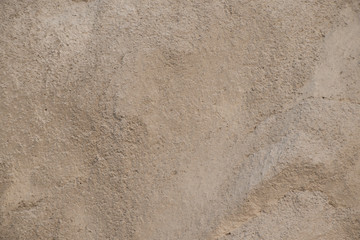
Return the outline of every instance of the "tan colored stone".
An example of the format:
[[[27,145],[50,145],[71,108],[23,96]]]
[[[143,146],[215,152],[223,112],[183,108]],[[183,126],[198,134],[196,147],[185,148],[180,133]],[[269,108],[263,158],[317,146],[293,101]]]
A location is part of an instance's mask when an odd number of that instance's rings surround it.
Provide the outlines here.
[[[0,0],[0,240],[64,239],[193,240],[222,240],[296,239],[360,240],[360,2],[356,0],[250,0],[190,1],[160,0]]]

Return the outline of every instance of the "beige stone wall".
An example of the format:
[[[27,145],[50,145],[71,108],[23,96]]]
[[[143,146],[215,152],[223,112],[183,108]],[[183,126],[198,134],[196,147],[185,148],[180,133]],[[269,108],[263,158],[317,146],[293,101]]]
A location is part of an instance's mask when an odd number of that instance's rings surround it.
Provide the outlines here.
[[[83,240],[99,239],[124,240],[314,240],[360,240],[360,0],[81,0],[0,0],[0,240],[7,240]]]

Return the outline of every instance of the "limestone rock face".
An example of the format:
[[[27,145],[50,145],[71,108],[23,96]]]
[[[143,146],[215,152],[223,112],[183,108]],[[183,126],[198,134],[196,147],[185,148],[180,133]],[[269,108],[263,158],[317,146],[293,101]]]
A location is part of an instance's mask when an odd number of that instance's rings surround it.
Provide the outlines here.
[[[360,0],[187,0],[0,0],[0,240],[7,240],[91,239],[134,240],[314,240],[360,240]]]

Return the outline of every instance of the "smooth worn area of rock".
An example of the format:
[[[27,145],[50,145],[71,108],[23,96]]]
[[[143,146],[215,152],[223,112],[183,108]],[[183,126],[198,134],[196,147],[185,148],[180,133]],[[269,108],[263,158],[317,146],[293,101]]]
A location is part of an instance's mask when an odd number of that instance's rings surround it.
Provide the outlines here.
[[[96,240],[101,239],[124,240],[360,240],[360,0],[354,0],[50,0],[0,0],[0,240]]]

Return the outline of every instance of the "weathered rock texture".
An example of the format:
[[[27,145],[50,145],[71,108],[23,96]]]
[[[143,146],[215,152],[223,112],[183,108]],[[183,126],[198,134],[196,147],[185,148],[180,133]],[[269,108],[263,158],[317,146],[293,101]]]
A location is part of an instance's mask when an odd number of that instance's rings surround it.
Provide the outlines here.
[[[0,236],[1,240],[100,239],[141,240],[276,240],[280,239],[303,240],[360,240],[360,0],[183,0],[0,0]]]

